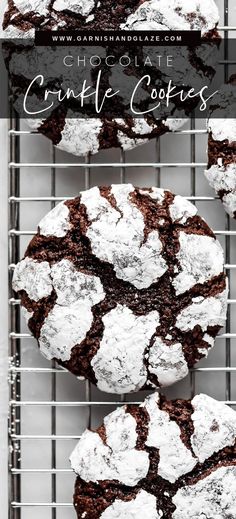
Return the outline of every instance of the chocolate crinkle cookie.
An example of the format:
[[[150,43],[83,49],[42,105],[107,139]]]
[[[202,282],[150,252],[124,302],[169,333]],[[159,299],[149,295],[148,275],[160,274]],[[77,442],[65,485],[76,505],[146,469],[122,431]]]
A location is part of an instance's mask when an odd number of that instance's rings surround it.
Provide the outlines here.
[[[71,466],[78,476],[75,484],[74,503],[78,519],[139,519],[143,517],[150,519],[230,519],[236,518],[236,412],[225,405],[203,394],[195,396],[192,401],[184,400],[168,401],[157,393],[148,397],[141,406],[127,405],[119,408],[106,417],[102,426],[96,431],[86,430],[71,455]]]
[[[138,68],[132,64],[123,70],[111,69],[105,78],[106,86],[116,92],[121,83],[120,76],[124,76],[125,85],[129,75],[129,89],[133,90],[139,79],[146,74],[153,73],[152,84],[158,88],[165,87],[171,79],[187,92],[193,83],[210,83],[216,69],[211,56],[217,46],[219,36],[217,29],[219,15],[217,7],[213,0],[148,0],[144,1],[134,0],[112,2],[107,0],[8,0],[8,7],[4,17],[3,34],[4,38],[33,38],[36,30],[82,30],[155,30],[201,30],[203,43],[196,48],[192,47],[178,47],[170,52],[175,54],[172,67],[161,72],[158,66],[157,49],[153,47],[139,48],[138,57],[141,63]],[[47,137],[60,149],[79,156],[96,153],[100,150],[114,147],[128,150],[168,132],[179,129],[198,104],[198,98],[192,98],[182,102],[177,98],[172,98],[167,110],[165,105],[159,109],[158,115],[152,113],[150,106],[150,94],[145,86],[140,89],[137,112],[146,113],[142,118],[134,118],[132,112],[127,113],[126,101],[118,97],[113,104],[117,104],[116,115],[93,118],[94,112],[86,103],[83,108],[73,99],[67,100],[59,106],[55,103],[51,110],[44,112],[37,118],[27,119],[30,126]],[[30,67],[35,66],[35,73],[30,70],[31,79],[38,75],[40,55],[38,49],[27,47],[24,51],[16,45],[15,50],[10,47],[6,61],[10,76],[15,109],[22,108],[22,97],[29,85],[28,74]],[[53,55],[43,81],[51,89],[54,82],[58,91],[58,84],[66,85],[68,77],[52,79],[55,62],[60,61],[55,54],[55,47],[47,51]],[[28,98],[29,107],[35,108],[40,105],[43,91],[35,86]],[[70,90],[78,83],[79,69],[70,68]],[[148,55],[153,66],[147,67],[143,65]],[[169,47],[162,47],[162,55],[170,54]],[[113,54],[109,48],[104,53]],[[128,52],[133,54],[132,45]],[[146,108],[141,110],[142,102]],[[89,59],[89,50],[85,51]]]
[[[207,126],[209,134],[208,139],[208,168],[204,173],[209,182],[221,199],[226,211],[231,217],[236,218],[236,75],[231,77],[230,83],[224,85],[217,96],[214,97],[214,105],[211,110]]]
[[[222,248],[209,227],[197,214],[197,209],[189,201],[168,191],[156,188],[145,189],[135,188],[129,183],[107,187],[95,187],[82,193],[78,198],[60,203],[40,221],[37,233],[28,246],[24,259],[16,265],[13,280],[13,288],[19,295],[31,331],[38,341],[41,352],[49,359],[55,359],[77,376],[86,377],[104,391],[116,393],[129,392],[152,387],[167,386],[185,377],[195,362],[206,356],[214,344],[214,339],[226,319],[227,285],[223,267],[224,260]]]

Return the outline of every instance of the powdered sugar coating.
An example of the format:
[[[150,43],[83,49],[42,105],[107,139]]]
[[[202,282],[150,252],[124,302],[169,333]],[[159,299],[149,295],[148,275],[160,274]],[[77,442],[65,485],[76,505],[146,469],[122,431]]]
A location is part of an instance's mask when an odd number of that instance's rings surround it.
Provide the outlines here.
[[[69,10],[73,13],[79,14],[83,16],[88,16],[88,15],[92,10],[94,8],[95,4],[94,0],[56,0],[53,5],[54,9],[57,11]]]
[[[62,260],[51,267],[51,274],[53,282],[53,286],[57,295],[57,305],[68,306],[79,301],[91,307],[101,301],[106,297],[100,280],[97,276],[85,274],[77,270],[73,264],[73,263],[68,260]]]
[[[216,113],[214,113],[215,117],[208,120],[208,129],[212,132],[212,136],[214,140],[221,141],[228,140],[230,143],[236,140],[236,119],[228,118],[230,119],[219,119],[216,117]],[[230,108],[229,116],[230,118],[230,113],[232,113],[232,105]]]
[[[69,219],[69,210],[65,203],[61,202],[54,208],[44,217],[43,217],[39,223],[40,234],[47,236],[64,237],[70,229],[71,227]]]
[[[103,317],[104,330],[102,339],[98,350],[91,362],[97,381],[97,385],[102,391],[119,393],[136,391],[143,387],[147,381],[147,371],[144,361],[144,354],[145,350],[149,345],[150,340],[156,329],[159,323],[159,316],[158,312],[154,311],[142,316],[135,316],[130,309],[124,306],[116,305],[118,306]]]
[[[174,383],[179,380],[183,379],[188,373],[188,366],[183,353],[182,346],[180,343],[177,343],[168,345],[164,343],[161,339],[157,337],[149,351],[148,362],[148,366],[149,372],[157,376],[159,384],[163,387],[168,386]]]
[[[144,219],[142,214],[139,210],[132,202],[130,196],[135,188],[130,184],[112,185],[111,193],[116,199],[117,209],[113,208],[105,198],[101,196],[98,188],[93,188],[86,192],[82,193],[81,199],[81,203],[85,205],[88,216],[92,222],[87,231],[87,236],[90,240],[93,253],[100,259],[113,264],[117,277],[129,282],[139,289],[148,287],[162,276],[167,269],[167,265],[161,254],[162,249],[162,245],[157,231],[152,231],[148,236],[144,244]]]
[[[174,222],[178,222],[182,224],[186,223],[187,219],[194,216],[197,214],[197,208],[190,202],[182,197],[178,195],[176,195],[172,204],[171,204],[169,209],[171,218]]]
[[[214,338],[210,336],[211,335],[205,333],[203,337],[203,340],[208,343],[210,347],[206,349],[207,348],[198,348],[198,352],[205,357],[207,357],[210,350],[211,349],[213,348],[214,344]]]
[[[43,324],[40,332],[39,343],[40,349],[42,353],[48,360],[52,360],[54,358],[64,361],[68,361],[71,356],[71,352],[72,348],[83,341],[92,324],[93,316],[90,306],[81,302],[77,302],[67,307],[55,304],[52,310],[50,311]]]
[[[151,0],[142,3],[133,14],[128,17],[126,22],[120,26],[124,29],[137,30],[201,30],[203,35],[204,34],[213,29],[219,21],[219,13],[216,5],[213,0],[205,0],[204,3],[199,0],[191,0],[186,3],[180,0]]]
[[[20,12],[20,13],[25,14],[29,12],[34,12],[38,14],[46,16],[48,13],[48,7],[50,3],[50,0],[14,0],[14,3],[17,8]]]
[[[193,450],[198,459],[202,463],[208,458],[225,447],[233,445],[235,443],[236,433],[236,413],[230,408],[221,403],[214,400],[208,396],[200,394],[194,397],[192,401],[192,405],[194,409],[194,413],[192,415],[192,419],[194,426],[194,434],[192,435],[191,442]]]
[[[236,212],[236,190],[234,191],[233,191],[224,195],[222,200],[224,205],[225,209],[230,216],[235,218]]]
[[[75,117],[73,119],[71,113],[69,113],[69,118],[66,119],[65,125],[61,133],[61,139],[58,145],[59,149],[69,152],[73,154],[81,156],[91,152],[93,154],[99,151],[99,134],[102,127],[102,121],[99,119],[86,119]],[[79,134],[84,137],[78,136],[78,126],[79,128]]]
[[[14,291],[20,291],[24,290],[27,294],[29,298],[36,302],[43,298],[47,297],[51,294],[52,290],[52,281],[50,275],[50,268],[49,263],[45,261],[39,262],[29,257],[26,257],[15,266],[13,277],[12,284]]]
[[[211,187],[218,193],[227,192],[222,196],[222,201],[225,209],[228,214],[233,218],[235,217],[236,207],[236,166],[234,162],[225,166],[222,164],[212,165],[209,169],[205,170],[205,175]],[[236,133],[235,138],[236,140]]]
[[[39,343],[41,351],[48,359],[56,358],[65,361],[69,360],[71,355],[71,349],[76,345],[81,343],[85,338],[87,333],[92,325],[93,319],[92,307],[104,299],[105,295],[100,279],[95,276],[85,274],[77,271],[71,262],[67,260],[63,260],[53,266],[51,270],[51,274],[53,281],[53,285],[57,295],[56,303],[44,321],[40,334]]]
[[[199,325],[203,331],[207,331],[208,326],[213,326],[218,325],[223,326],[226,320],[227,300],[228,288],[221,293],[214,297],[210,297],[206,298],[201,297],[193,298],[192,300],[192,304],[184,309],[178,316],[176,320],[176,327],[183,331],[193,330],[195,326]]]
[[[148,453],[133,448],[120,451],[114,451],[104,443],[97,433],[87,430],[82,436],[80,441],[75,448],[71,455],[70,459],[73,470],[85,481],[91,481],[95,482],[109,480],[116,480],[124,484],[132,487],[136,485],[142,478],[146,476],[149,468],[149,458]]]
[[[101,515],[101,519],[140,519],[144,511],[148,519],[157,519],[162,518],[163,514],[160,510],[158,513],[156,506],[156,498],[152,495],[143,490],[141,490],[133,500],[126,502],[116,499],[113,504],[106,509]]]
[[[197,463],[190,450],[186,448],[181,438],[181,432],[179,427],[176,422],[170,420],[168,413],[159,409],[158,402],[158,394],[153,394],[145,400],[144,405],[149,414],[148,437],[146,443],[147,447],[154,447],[159,449],[159,454],[158,475],[167,480],[173,483],[181,476],[191,471]]]
[[[137,424],[135,419],[128,413],[127,413],[125,407],[118,408],[106,417],[104,419],[104,424],[106,428],[106,442],[109,447],[115,452],[124,451],[130,449],[134,449],[136,446],[137,438],[137,434],[136,430]]]
[[[176,494],[172,499],[176,509],[172,514],[173,519],[185,519],[189,518],[189,512],[191,509],[191,519],[233,519],[236,515],[236,465],[232,466],[220,467],[196,483],[190,486],[186,486],[178,490]]]
[[[229,83],[224,85],[223,85],[218,93],[214,98],[214,104],[211,111],[211,114],[207,122],[207,126],[208,132],[212,132],[212,138],[217,141],[222,141],[227,140],[231,143],[236,141],[236,119],[231,116],[235,113],[236,105],[236,89],[234,84]]]
[[[181,231],[179,234],[180,249],[176,256],[180,264],[181,271],[175,278],[173,282],[177,295],[183,293],[191,288],[198,283],[202,284],[215,276],[219,275],[222,271],[222,267],[224,259],[223,250],[219,242],[212,237],[195,234],[187,234]]]

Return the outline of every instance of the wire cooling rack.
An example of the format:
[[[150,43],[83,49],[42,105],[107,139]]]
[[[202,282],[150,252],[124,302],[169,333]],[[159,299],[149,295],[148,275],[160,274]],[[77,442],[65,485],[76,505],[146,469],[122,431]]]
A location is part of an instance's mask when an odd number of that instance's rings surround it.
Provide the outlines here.
[[[9,308],[10,312],[9,349],[10,360],[9,375],[10,400],[9,413],[9,519],[69,519],[74,517],[72,498],[74,479],[67,458],[86,426],[96,426],[104,415],[125,401],[141,401],[146,394],[113,396],[101,393],[87,382],[78,380],[64,370],[44,360],[39,353],[35,342],[23,324],[20,307],[11,290],[11,279],[15,264],[19,261],[40,217],[59,201],[77,194],[80,189],[88,189],[91,185],[130,181],[137,185],[155,185],[172,189],[197,204],[199,211],[214,229],[225,250],[225,266],[230,282],[230,288],[227,325],[216,341],[216,346],[206,360],[193,369],[189,377],[166,392],[170,397],[189,397],[202,390],[232,406],[236,406],[236,362],[235,345],[236,334],[235,319],[236,287],[234,281],[234,274],[236,267],[236,225],[224,212],[222,205],[213,193],[204,179],[203,170],[206,165],[206,152],[207,137],[204,121],[191,120],[187,129],[164,136],[161,141],[154,142],[128,153],[112,151],[79,161],[75,158],[57,151],[42,137],[21,127],[18,118],[12,113],[9,122]],[[230,30],[236,30],[228,25],[229,13],[228,1],[224,1],[224,25],[221,29],[227,38]],[[31,158],[31,149],[40,149],[40,159]],[[225,78],[228,76],[227,49],[226,45],[225,66]]]

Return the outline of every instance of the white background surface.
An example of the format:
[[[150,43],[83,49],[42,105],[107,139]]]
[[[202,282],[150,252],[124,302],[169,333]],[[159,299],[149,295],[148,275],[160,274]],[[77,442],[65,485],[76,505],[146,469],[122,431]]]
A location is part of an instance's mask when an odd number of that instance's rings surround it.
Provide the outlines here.
[[[7,409],[7,317],[8,310],[7,297],[7,145],[7,123],[0,120],[1,191],[0,196],[1,215],[0,220],[0,244],[1,248],[0,261],[1,288],[0,307],[1,332],[0,337],[0,509],[1,519],[7,519],[6,439],[7,427],[6,423]],[[50,172],[42,168],[21,170],[21,196],[38,195],[50,195]],[[190,137],[169,135],[162,139],[160,160],[174,162],[190,161]],[[87,417],[87,409],[69,408],[60,408],[57,412],[57,425],[59,434],[80,434],[86,425]],[[24,434],[50,434],[50,416],[48,408],[24,408],[22,416],[22,430]],[[37,162],[50,160],[50,146],[48,141],[40,136],[21,137],[21,159],[26,162]],[[41,467],[50,466],[50,442],[35,442],[22,443],[22,458],[24,467],[36,466]],[[57,171],[57,196],[75,196],[84,186],[83,170],[74,168],[66,170],[61,169]],[[30,501],[50,501],[50,476],[28,476],[23,479],[23,499]],[[29,400],[50,400],[50,382],[46,375],[36,378],[28,375],[22,379],[22,398]],[[166,169],[162,173],[162,186],[186,196],[190,194],[190,173],[188,169]],[[84,400],[84,382],[79,382],[70,374],[58,376],[57,392],[58,400]],[[225,392],[225,375],[220,373],[217,377],[214,373],[206,376],[199,374],[196,379],[196,391],[203,391],[224,401]],[[23,229],[35,229],[39,220],[49,208],[49,204],[26,204],[21,206],[21,225]],[[200,213],[214,229],[224,229],[225,217],[222,205],[218,201],[211,204],[198,203]],[[26,366],[50,366],[38,353],[34,340],[22,341],[22,363]],[[141,186],[155,184],[155,173],[153,169],[135,168],[127,172],[126,180]],[[119,182],[119,170],[100,168],[91,172],[91,185]],[[153,142],[128,153],[126,157],[127,161],[139,162],[155,160],[155,144]],[[70,501],[73,487],[73,475],[58,477],[58,501]],[[220,339],[208,359],[201,365],[208,366],[223,366],[225,361],[225,349]],[[75,441],[58,442],[57,459],[58,467],[69,467],[67,459]],[[201,196],[213,196],[212,191],[204,178],[202,168],[196,171],[197,194]],[[51,511],[46,509],[34,508],[23,511],[22,519],[49,519]],[[198,136],[196,140],[196,161],[206,162],[206,136]],[[166,392],[173,396],[189,396],[190,387],[189,378]],[[92,161],[119,161],[119,152],[114,150],[96,155]],[[70,519],[75,516],[72,510],[63,509],[58,511],[57,519]],[[97,424],[108,409],[101,408],[93,411],[93,425]],[[78,161],[71,156],[57,151],[57,161]],[[93,399],[112,400],[112,396],[104,395],[93,389]],[[235,23],[235,0],[230,1],[231,24]],[[234,238],[232,242],[231,262],[236,263],[236,247]],[[21,241],[22,255],[29,238],[25,236]],[[235,375],[231,375],[234,388],[232,398],[236,399]],[[236,298],[236,286],[231,293],[231,298]],[[236,364],[236,357],[233,351],[232,363]],[[218,0],[218,4],[222,10],[223,0]],[[204,121],[199,121],[199,127],[204,128]],[[0,14],[4,6],[5,0],[0,5]],[[234,341],[232,341],[232,350],[236,350]],[[236,224],[232,221],[232,229],[236,229]],[[235,314],[233,310],[232,324],[235,320]],[[236,331],[234,323],[231,331]],[[223,237],[220,242],[225,243]]]

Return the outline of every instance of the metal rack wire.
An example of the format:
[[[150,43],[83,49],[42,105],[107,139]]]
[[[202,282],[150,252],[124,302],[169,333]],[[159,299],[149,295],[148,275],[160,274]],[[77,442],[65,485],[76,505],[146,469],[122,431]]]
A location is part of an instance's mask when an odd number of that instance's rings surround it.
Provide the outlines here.
[[[57,185],[58,173],[61,168],[73,168],[77,175],[79,170],[83,170],[83,188],[89,188],[92,169],[98,168],[113,168],[117,173],[117,182],[125,182],[128,174],[132,176],[135,184],[135,169],[151,168],[154,172],[157,186],[162,186],[163,181],[162,168],[187,168],[190,175],[190,186],[188,198],[195,203],[217,204],[217,198],[208,194],[204,196],[198,193],[197,175],[205,167],[205,163],[196,161],[197,138],[204,136],[206,145],[206,130],[196,128],[194,118],[189,129],[177,132],[183,139],[187,137],[190,145],[190,161],[174,163],[161,162],[162,146],[159,139],[155,145],[155,160],[140,163],[128,162],[125,152],[120,152],[119,160],[115,162],[96,162],[87,157],[85,162],[57,162],[55,150],[51,145],[50,162],[30,163],[21,162],[21,138],[36,139],[35,144],[40,137],[34,132],[22,130],[15,114],[11,113],[9,124],[9,310],[10,314],[9,347],[10,362],[9,373],[10,402],[9,407],[9,473],[10,477],[9,512],[9,519],[24,519],[41,517],[55,519],[73,518],[74,513],[71,501],[73,478],[69,466],[64,462],[58,462],[59,443],[73,445],[79,438],[77,424],[82,420],[82,427],[91,425],[98,409],[102,415],[131,397],[124,396],[113,399],[97,392],[86,382],[79,382],[81,390],[76,393],[76,401],[64,397],[60,387],[73,376],[54,364],[41,363],[40,357],[35,357],[34,362],[28,367],[24,353],[25,342],[32,340],[30,334],[22,329],[19,300],[14,299],[11,289],[11,279],[14,266],[21,256],[21,241],[24,236],[30,236],[35,231],[21,229],[21,209],[26,204],[44,203],[52,207],[65,197],[57,195]],[[232,377],[236,370],[236,364],[232,365],[231,350],[232,340],[236,338],[236,332],[231,327],[231,310],[236,301],[230,294],[228,319],[225,331],[217,339],[221,344],[221,353],[224,345],[224,356],[221,355],[219,365],[205,364],[192,370],[188,381],[187,394],[192,397],[196,391],[197,375],[220,377],[219,382],[224,379],[222,386],[221,399],[231,405],[236,405],[236,396],[232,392]],[[39,167],[47,169],[50,174],[50,194],[46,196],[21,196],[21,180],[26,171],[34,168],[33,176]],[[231,228],[231,220],[226,215],[224,228],[216,229],[216,233],[222,238],[225,250],[225,266],[230,282],[236,266],[236,261],[232,259],[232,248],[236,234],[236,230]],[[24,412],[31,408],[38,413],[41,408],[50,410],[46,417],[50,428],[42,433],[25,433],[25,421]],[[72,426],[73,433],[61,433],[58,424],[58,412],[61,408],[65,412],[73,408],[75,422]],[[25,462],[26,451],[25,444],[33,450],[42,449],[42,458],[33,464]],[[37,478],[35,485],[47,488],[47,499],[32,496],[32,488],[28,483],[33,481],[33,477]],[[40,375],[47,381],[48,394],[47,398],[38,397],[39,381]],[[229,27],[228,1],[224,0],[225,9],[224,26],[225,37],[228,38],[228,32],[236,27]],[[22,384],[27,387],[27,381],[30,376],[30,388],[36,389],[32,392],[36,398],[28,399],[22,393]],[[70,492],[64,500],[62,489],[65,476],[71,479],[68,485]],[[226,45],[225,56],[225,76],[228,77],[227,50]],[[140,395],[135,395],[131,400],[140,401]],[[46,453],[41,445],[45,442],[48,446]]]

